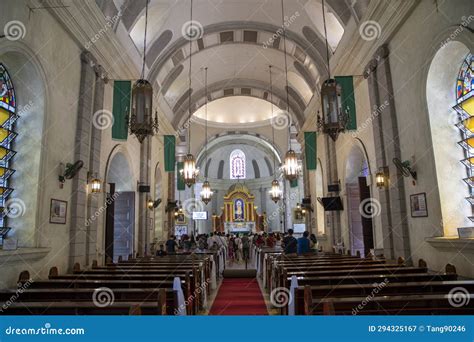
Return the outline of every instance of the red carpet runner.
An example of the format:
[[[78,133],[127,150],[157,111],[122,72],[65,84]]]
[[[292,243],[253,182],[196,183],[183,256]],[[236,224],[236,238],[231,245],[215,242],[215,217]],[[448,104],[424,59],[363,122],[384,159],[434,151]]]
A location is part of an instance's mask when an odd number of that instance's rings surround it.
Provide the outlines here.
[[[269,315],[259,286],[255,278],[228,278],[223,280],[211,309],[209,315]]]

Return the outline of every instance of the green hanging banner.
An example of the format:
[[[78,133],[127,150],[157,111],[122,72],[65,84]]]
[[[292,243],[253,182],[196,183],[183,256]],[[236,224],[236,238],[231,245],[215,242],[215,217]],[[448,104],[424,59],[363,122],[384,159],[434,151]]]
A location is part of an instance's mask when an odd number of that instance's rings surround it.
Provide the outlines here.
[[[127,140],[128,136],[128,129],[126,119],[129,114],[130,110],[131,86],[131,81],[123,80],[114,81],[113,101],[113,107],[112,111],[114,122],[113,120],[112,133],[112,139],[121,140]]]
[[[175,170],[175,148],[176,140],[174,135],[165,135],[164,138],[164,152],[165,172],[174,172]]]
[[[184,166],[184,162],[178,162],[177,165],[177,190],[185,190],[185,186],[184,177],[181,175],[180,170],[182,170]]]
[[[298,179],[293,179],[295,180],[291,180],[290,183],[290,187],[293,188],[298,187]]]
[[[341,86],[342,90],[341,98],[342,106],[342,110],[348,110],[349,114],[349,118],[346,126],[347,130],[357,130],[356,108],[353,79],[353,76],[336,76],[335,78],[337,83]]]
[[[317,166],[317,139],[316,132],[304,132],[305,144],[305,151],[306,169],[309,170],[316,170]]]

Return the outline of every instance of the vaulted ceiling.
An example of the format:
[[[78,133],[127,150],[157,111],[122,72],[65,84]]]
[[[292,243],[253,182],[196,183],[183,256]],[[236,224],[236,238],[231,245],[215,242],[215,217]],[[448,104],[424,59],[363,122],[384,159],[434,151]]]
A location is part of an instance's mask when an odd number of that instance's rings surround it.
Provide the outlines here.
[[[282,33],[281,0],[193,0],[193,19],[199,32],[197,39],[191,41],[192,70],[191,95],[192,112],[198,111],[205,102],[204,75],[203,68],[208,67],[209,100],[219,102],[214,113],[210,112],[210,120],[219,122],[218,115],[222,118],[223,98],[233,96],[235,100],[227,100],[228,104],[236,105],[243,104],[250,97],[270,102],[268,65],[273,65],[273,102],[277,108],[286,109],[285,50]],[[188,104],[189,86],[188,80],[190,51],[189,40],[184,34],[190,19],[190,0],[149,0],[146,65],[148,70],[147,78],[153,82],[160,104],[174,126],[178,127],[188,115]],[[305,110],[316,90],[327,75],[325,43],[321,0],[284,0],[285,22],[287,40],[286,55],[288,61],[289,95],[290,111],[297,125],[303,123]],[[142,53],[144,36],[146,0],[117,0],[113,1],[95,0],[105,15],[111,17],[119,12],[121,18],[120,23],[135,46],[138,53]],[[325,0],[328,40],[330,47],[330,56],[335,51],[350,21],[360,19],[371,0]],[[269,119],[265,110],[260,116],[251,114],[235,120],[240,124],[253,124],[257,121]],[[254,101],[257,107],[260,102]]]

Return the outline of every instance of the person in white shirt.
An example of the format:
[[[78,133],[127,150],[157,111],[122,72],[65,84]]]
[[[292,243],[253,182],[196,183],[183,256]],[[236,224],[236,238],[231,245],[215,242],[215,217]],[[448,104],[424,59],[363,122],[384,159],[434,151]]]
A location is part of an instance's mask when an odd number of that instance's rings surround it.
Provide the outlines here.
[[[242,255],[242,243],[241,239],[239,235],[238,234],[234,240],[234,243],[236,247],[235,252],[237,262],[238,261],[239,261]]]

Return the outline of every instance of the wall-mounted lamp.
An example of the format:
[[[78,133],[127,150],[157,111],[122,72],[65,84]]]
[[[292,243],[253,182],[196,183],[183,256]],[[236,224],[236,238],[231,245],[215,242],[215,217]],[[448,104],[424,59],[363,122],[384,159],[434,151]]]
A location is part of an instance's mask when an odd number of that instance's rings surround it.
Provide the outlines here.
[[[148,209],[152,210],[158,207],[162,200],[160,199],[154,200],[150,198],[149,200],[148,198],[147,205]]]
[[[380,189],[385,188],[388,186],[388,172],[387,168],[383,167],[382,166],[376,174],[375,177],[376,182],[376,186]]]
[[[101,191],[102,184],[101,180],[96,177],[97,176],[93,177],[92,176],[89,172],[88,179],[89,180],[88,182],[90,185],[91,193],[100,193]]]

